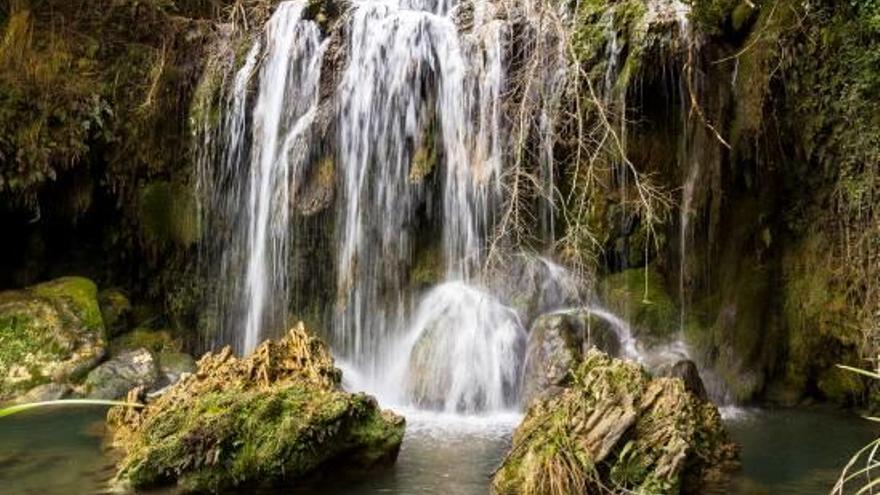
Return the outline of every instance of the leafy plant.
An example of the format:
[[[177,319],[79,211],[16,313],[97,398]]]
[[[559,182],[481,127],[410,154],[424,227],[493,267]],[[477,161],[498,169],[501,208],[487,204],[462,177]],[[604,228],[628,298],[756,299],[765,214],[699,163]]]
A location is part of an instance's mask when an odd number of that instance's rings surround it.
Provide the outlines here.
[[[852,493],[859,495],[875,494],[880,488],[880,478],[876,477],[875,473],[880,467],[880,459],[878,455],[880,451],[880,438],[876,438],[853,455],[841,472],[838,480],[831,491],[831,495],[843,495],[847,493]],[[839,368],[876,380],[880,380],[880,373],[838,364]],[[880,422],[880,418],[874,417],[866,417],[869,421]]]

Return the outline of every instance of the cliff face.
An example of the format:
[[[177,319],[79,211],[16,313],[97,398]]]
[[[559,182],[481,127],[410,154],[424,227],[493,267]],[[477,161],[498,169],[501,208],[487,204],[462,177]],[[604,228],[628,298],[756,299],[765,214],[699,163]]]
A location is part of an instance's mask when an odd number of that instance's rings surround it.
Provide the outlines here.
[[[644,276],[656,277],[677,302],[682,316],[671,325],[684,328],[686,338],[718,372],[736,400],[748,400],[763,395],[786,403],[797,401],[805,393],[847,404],[865,398],[863,386],[832,366],[841,362],[863,366],[874,355],[877,233],[874,196],[877,190],[877,8],[873,3],[692,1],[687,19],[664,23],[662,16],[652,15],[655,2],[599,2],[601,12],[620,11],[610,35],[596,37],[585,61],[608,60],[609,39],[620,53],[609,105],[628,119],[620,128],[625,133],[628,158],[646,177],[654,177],[675,206],[651,233],[646,209],[630,208],[630,213],[620,214],[627,193],[637,197],[633,183],[596,200],[611,221],[599,222],[606,273],[650,265],[652,269],[639,276],[609,278],[635,291],[645,286]],[[586,17],[580,28],[584,33],[609,32],[606,14]],[[634,300],[630,313],[638,314],[645,304]],[[625,217],[627,228],[609,228]],[[645,295],[651,306],[657,296]]]

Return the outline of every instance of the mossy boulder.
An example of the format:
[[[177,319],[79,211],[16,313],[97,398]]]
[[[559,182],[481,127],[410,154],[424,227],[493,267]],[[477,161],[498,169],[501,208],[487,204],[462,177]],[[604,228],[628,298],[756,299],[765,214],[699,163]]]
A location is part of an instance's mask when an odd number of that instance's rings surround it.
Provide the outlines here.
[[[583,356],[584,351],[594,347],[615,356],[619,355],[620,343],[616,333],[606,321],[595,316],[587,309],[544,314],[537,318],[530,330],[527,343],[522,388],[523,403],[528,404],[536,398],[552,396],[563,389],[569,378],[569,372]]]
[[[717,408],[689,393],[680,379],[651,377],[638,365],[613,358],[592,349],[572,372],[571,384],[559,395],[532,403],[523,422],[514,433],[512,448],[493,478],[493,489],[499,494],[645,493],[658,494],[695,493],[705,484],[717,482],[737,466],[737,447],[729,440]]]
[[[242,485],[261,485],[283,480],[288,482],[315,472],[326,466],[367,467],[395,461],[404,433],[404,419],[388,411],[382,411],[371,396],[343,392],[340,387],[341,376],[324,344],[308,334],[301,324],[281,340],[266,342],[247,358],[236,358],[228,347],[217,353],[209,353],[199,360],[196,373],[188,375],[141,410],[113,408],[107,416],[114,445],[122,450],[116,480],[135,489],[174,484],[183,492],[215,492]],[[142,399],[143,389],[135,389],[128,395],[131,400]]]
[[[616,313],[625,316],[630,323],[636,337],[647,342],[665,340],[680,329],[680,314],[677,306],[667,291],[665,278],[653,268],[636,268],[608,275],[601,282],[600,289],[604,302]]]
[[[51,382],[63,383],[80,379],[102,359],[106,349],[103,324],[97,300],[97,289],[94,283],[87,279],[78,277],[65,277],[24,289],[0,293],[0,400],[8,399],[39,385]]]

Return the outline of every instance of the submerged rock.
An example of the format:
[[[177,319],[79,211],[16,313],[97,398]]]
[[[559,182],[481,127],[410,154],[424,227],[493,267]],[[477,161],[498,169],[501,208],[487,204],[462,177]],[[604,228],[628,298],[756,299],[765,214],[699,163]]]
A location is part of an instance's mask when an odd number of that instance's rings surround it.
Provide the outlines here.
[[[196,373],[188,375],[143,409],[113,408],[108,416],[114,444],[125,453],[118,463],[117,482],[137,489],[176,483],[183,492],[219,491],[238,485],[265,484],[280,480],[301,478],[330,464],[357,468],[392,462],[396,459],[404,431],[404,419],[388,411],[382,411],[371,396],[344,392],[340,388],[341,373],[336,369],[325,345],[307,333],[301,324],[280,341],[265,343],[247,358],[236,358],[228,347],[215,354],[208,353],[199,361]],[[144,391],[136,388],[128,395],[131,400],[138,400]]]
[[[737,466],[737,447],[730,442],[716,407],[689,393],[680,379],[652,378],[638,365],[612,358],[596,350],[591,350],[572,373],[571,385],[552,398],[535,402],[514,434],[512,449],[493,478],[493,489],[500,494],[645,493],[658,494],[695,493],[706,483],[716,482]]]
[[[152,353],[145,349],[141,348],[122,353],[97,367],[88,374],[83,385],[83,393],[87,398],[109,400],[122,398],[132,389],[136,387],[153,388],[157,385],[159,378],[159,369]]]
[[[6,400],[42,384],[50,382],[62,383],[79,379],[100,362],[105,353],[104,328],[97,300],[97,288],[90,280],[78,277],[65,277],[21,290],[0,293],[0,401]]]
[[[595,347],[616,357],[621,349],[617,335],[609,323],[586,310],[550,313],[539,316],[533,325],[528,338],[522,389],[523,403],[528,404],[537,397],[548,397],[557,393],[565,386],[571,369],[582,357],[585,350]]]

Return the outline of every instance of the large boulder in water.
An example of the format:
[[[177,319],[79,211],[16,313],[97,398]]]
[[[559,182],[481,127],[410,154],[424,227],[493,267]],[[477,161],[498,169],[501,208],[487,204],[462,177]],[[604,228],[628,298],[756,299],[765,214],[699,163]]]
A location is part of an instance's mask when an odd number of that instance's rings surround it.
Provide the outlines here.
[[[218,492],[240,485],[255,485],[300,478],[328,466],[362,468],[395,461],[404,433],[404,419],[388,411],[382,411],[374,399],[364,394],[349,394],[340,388],[341,375],[324,344],[308,334],[301,324],[281,340],[263,344],[247,358],[236,358],[228,347],[216,354],[207,354],[199,361],[196,373],[187,375],[143,409],[114,408],[107,414],[113,445],[121,449],[124,454],[118,462],[117,483],[137,489],[176,483],[182,492]],[[143,399],[143,389],[133,389],[128,400]]]
[[[519,386],[520,365],[525,346],[526,334],[515,312],[486,292],[459,282],[442,284],[429,292],[419,305],[409,339],[412,343],[405,372],[403,376],[408,399],[420,407],[465,412],[501,409],[515,405]]]
[[[512,448],[493,478],[493,489],[500,494],[530,493],[556,495],[579,493],[641,493],[662,494],[697,493],[704,484],[716,483],[737,465],[737,450],[725,431],[717,407],[688,393],[682,380],[670,378],[652,378],[639,365],[612,358],[597,350],[591,350],[573,371],[570,385],[561,393],[551,398],[534,402],[514,434]]]
[[[97,300],[97,288],[90,280],[78,277],[66,277],[37,285],[24,290],[0,292],[0,401],[9,399],[39,385],[51,382],[60,383],[79,380],[102,359],[106,351],[103,322]]]
[[[617,334],[608,321],[598,317],[588,309],[549,313],[542,315],[535,320],[529,333],[524,369],[522,388],[523,403],[528,404],[536,398],[549,396],[559,392],[565,385],[569,376],[569,372],[580,360],[586,350],[595,347],[613,356],[619,355],[620,345]]]

